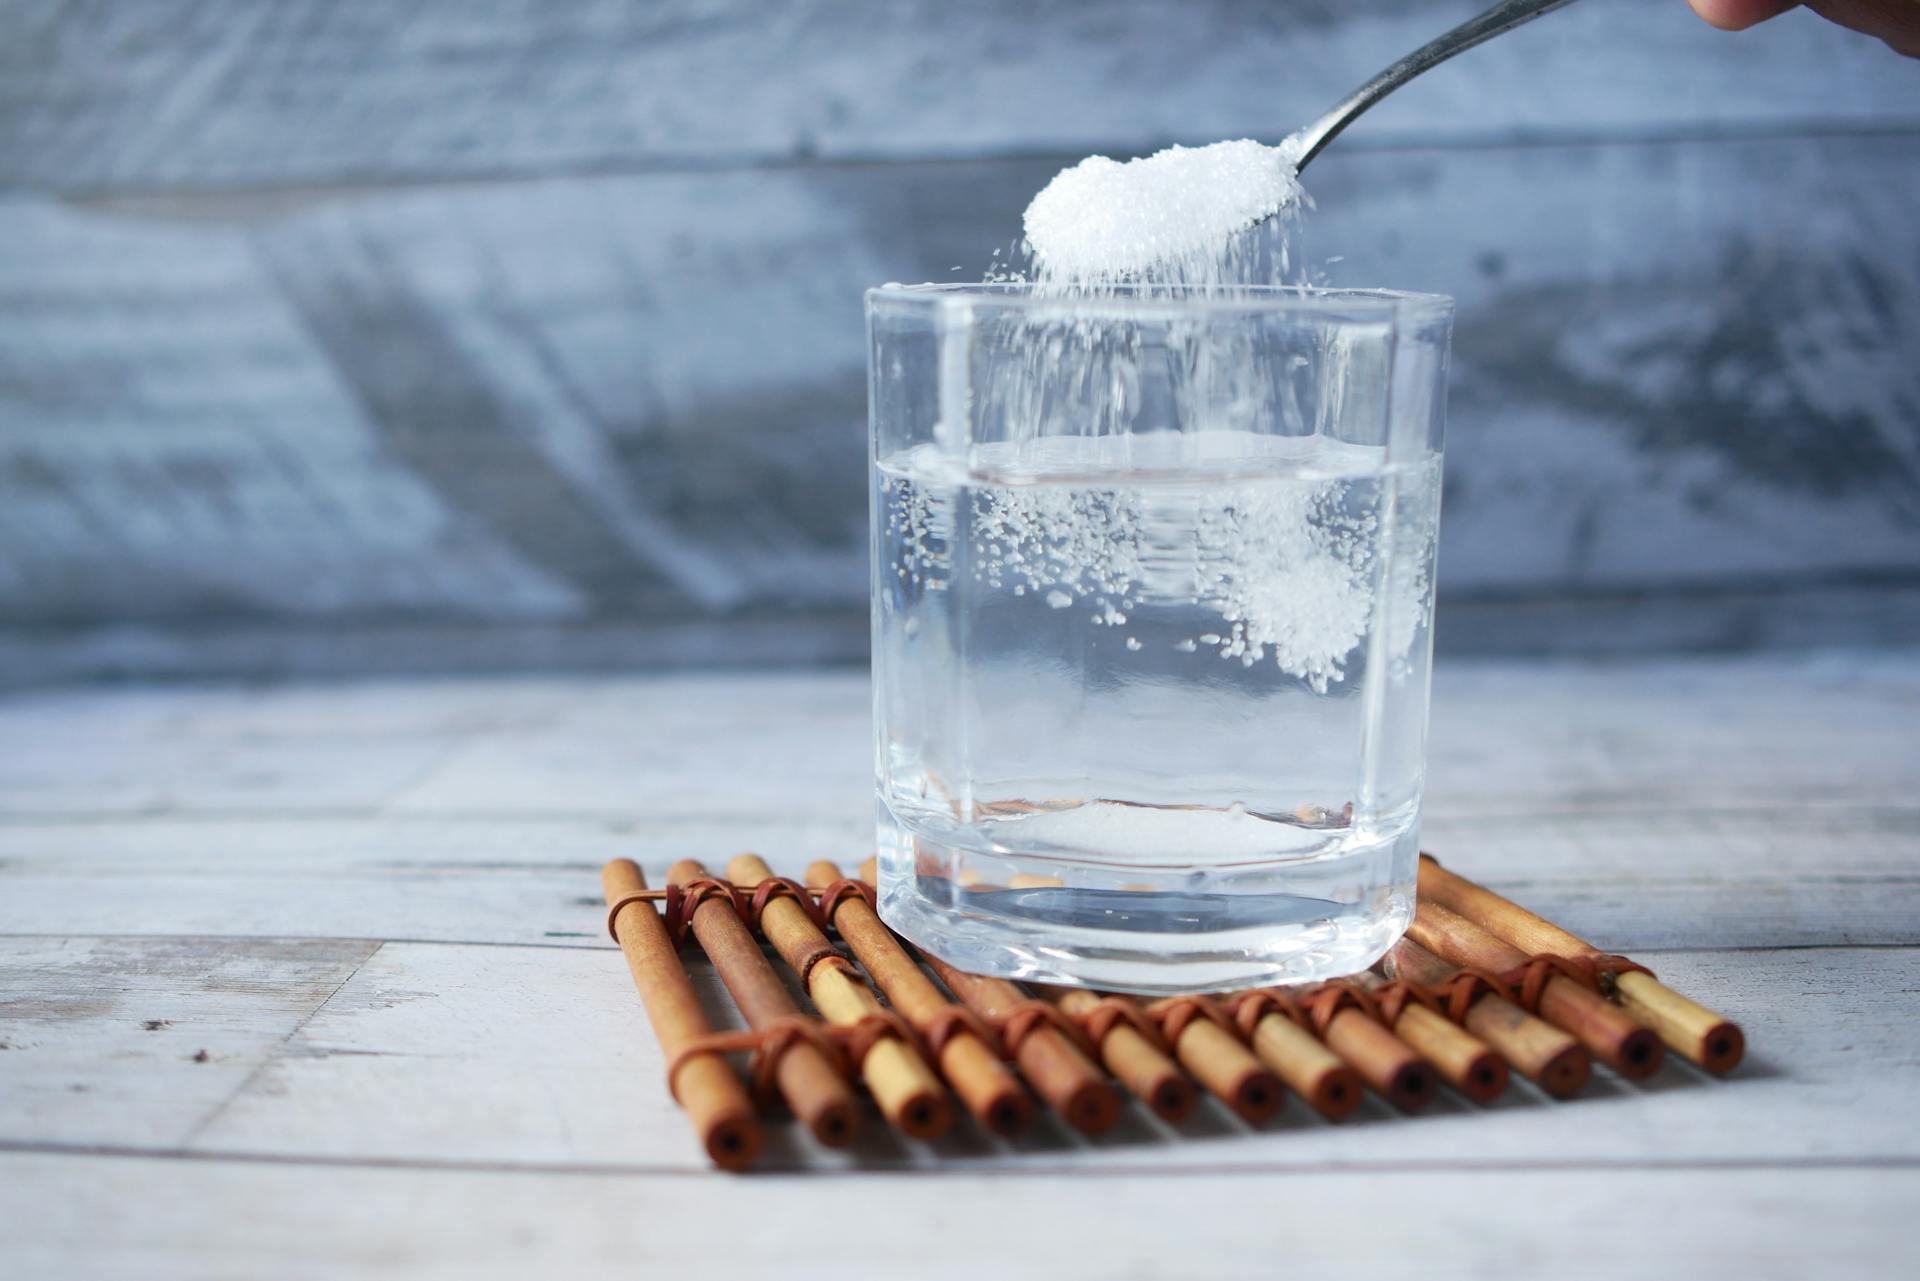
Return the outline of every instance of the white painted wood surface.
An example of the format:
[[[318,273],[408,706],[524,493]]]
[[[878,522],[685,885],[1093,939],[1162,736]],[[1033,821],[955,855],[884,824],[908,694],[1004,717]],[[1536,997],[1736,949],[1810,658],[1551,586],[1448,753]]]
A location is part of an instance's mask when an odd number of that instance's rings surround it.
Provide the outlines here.
[[[1635,950],[1672,982],[1745,1023],[1750,1061],[1724,1082],[1673,1065],[1639,1087],[1604,1078],[1577,1101],[1553,1105],[1522,1085],[1488,1110],[1449,1099],[1407,1120],[1376,1104],[1337,1127],[1297,1104],[1256,1134],[1210,1104],[1177,1132],[1139,1114],[1092,1142],[1048,1123],[1012,1145],[966,1128],[930,1151],[870,1129],[852,1153],[828,1153],[777,1125],[760,1175],[710,1174],[659,1083],[660,1060],[617,954],[602,937],[596,868],[616,852],[650,863],[758,848],[787,870],[820,853],[855,857],[867,818],[865,682],[851,675],[363,683],[331,687],[141,687],[18,695],[0,702],[0,1207],[7,1272],[23,1276],[613,1275],[676,1266],[703,1276],[1266,1276],[1305,1269],[1362,1276],[1904,1276],[1915,1260],[1904,1217],[1920,1202],[1920,1128],[1908,1103],[1920,1057],[1920,654],[1887,653],[1623,665],[1447,665],[1438,680],[1427,844],[1602,943]],[[868,1226],[833,1265],[805,1259],[824,1219],[847,1212]]]

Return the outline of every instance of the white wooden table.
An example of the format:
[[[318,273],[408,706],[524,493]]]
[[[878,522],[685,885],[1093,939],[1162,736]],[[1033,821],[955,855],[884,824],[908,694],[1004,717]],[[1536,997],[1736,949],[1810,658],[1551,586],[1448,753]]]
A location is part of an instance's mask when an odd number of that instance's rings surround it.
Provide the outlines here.
[[[870,831],[865,680],[856,674],[380,683],[288,688],[132,688],[15,695],[0,702],[0,1267],[6,1277],[613,1274],[706,1277],[1673,1276],[1696,1278],[1918,1275],[1920,1087],[1920,662],[1909,652],[1585,667],[1451,664],[1438,681],[1426,843],[1439,854],[1743,1021],[1753,1048],[1732,1080],[1710,1080],[1677,1064],[1639,1087],[1602,1075],[1579,1101],[1553,1105],[1521,1084],[1487,1110],[1444,1097],[1427,1115],[1401,1120],[1378,1104],[1333,1127],[1296,1102],[1258,1134],[1211,1110],[1176,1133],[1134,1112],[1112,1135],[1085,1141],[1050,1123],[1013,1145],[965,1128],[930,1153],[872,1125],[854,1153],[826,1153],[776,1125],[760,1174],[711,1174],[660,1084],[660,1060],[619,957],[603,936],[597,867],[618,853],[649,865],[758,849],[785,871],[825,853],[855,862]]]

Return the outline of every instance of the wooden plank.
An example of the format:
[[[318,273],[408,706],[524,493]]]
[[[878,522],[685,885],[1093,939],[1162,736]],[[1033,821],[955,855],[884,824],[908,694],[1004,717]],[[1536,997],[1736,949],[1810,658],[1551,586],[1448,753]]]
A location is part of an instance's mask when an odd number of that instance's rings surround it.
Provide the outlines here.
[[[1429,1117],[1399,1122],[1376,1100],[1369,1112],[1378,1125],[1333,1126],[1301,1109],[1257,1135],[1210,1110],[1171,1148],[1159,1123],[1131,1112],[1111,1141],[1089,1144],[1051,1125],[1019,1144],[1007,1145],[971,1128],[938,1150],[899,1141],[875,1124],[851,1152],[827,1152],[782,1126],[766,1165],[786,1168],[930,1167],[950,1161],[1020,1166],[1041,1160],[1067,1168],[1278,1168],[1333,1163],[1384,1167],[1414,1162],[1472,1169],[1552,1155],[1560,1163],[1655,1163],[1681,1152],[1696,1160],[1788,1161],[1816,1156],[1920,1161],[1920,1128],[1887,1122],[1901,1112],[1906,1082],[1885,1066],[1913,1056],[1920,1005],[1920,950],[1870,950],[1668,954],[1654,958],[1667,981],[1743,1022],[1753,1046],[1753,1070],[1721,1082],[1676,1067],[1645,1089],[1602,1080],[1580,1102],[1559,1106],[1527,1091],[1484,1114],[1450,1101]],[[595,951],[387,944],[191,1142],[204,1151],[699,1170],[707,1163],[660,1086],[661,1062],[618,961]]]
[[[227,1027],[231,1042],[267,1052],[234,1093],[182,1103],[167,1083],[197,1065],[154,1065],[140,1021],[78,1013],[61,1031],[75,1048],[57,1067],[83,1073],[93,1092],[116,1102],[113,1112],[44,1111],[41,1095],[58,1095],[67,1077],[35,1068],[33,1045],[0,1066],[41,1088],[0,1096],[0,1140],[298,1159],[699,1172],[707,1163],[661,1086],[662,1063],[619,957],[602,950],[387,943],[288,1035],[286,1012],[253,1009],[224,996],[219,958],[227,939],[170,946],[211,966],[200,1008],[182,1000],[170,1035],[180,1044]],[[1375,1101],[1356,1124],[1332,1126],[1299,1107],[1256,1134],[1211,1107],[1180,1129],[1179,1141],[1143,1113],[1130,1113],[1111,1137],[1093,1144],[1051,1123],[1012,1145],[967,1126],[935,1149],[900,1142],[874,1123],[853,1150],[831,1153],[781,1125],[771,1137],[767,1168],[1089,1170],[1496,1169],[1517,1164],[1656,1166],[1672,1160],[1738,1164],[1831,1161],[1920,1162],[1920,1130],[1900,1122],[1905,1078],[1886,1067],[1913,1056],[1920,1003],[1920,948],[1672,953],[1651,957],[1666,980],[1744,1023],[1751,1043],[1750,1063],[1729,1080],[1712,1080],[1677,1065],[1642,1087],[1603,1078],[1577,1101],[1557,1105],[1523,1087],[1488,1110],[1445,1100],[1423,1118],[1399,1119]],[[33,964],[31,947],[134,948],[133,943],[21,944],[21,976],[70,992],[56,963]],[[707,965],[694,963],[705,991],[717,993]]]
[[[0,804],[13,814],[103,807],[129,814],[210,806],[222,809],[365,809],[377,806],[428,771],[459,744],[461,722],[430,695],[422,701],[404,686],[368,686],[334,704],[319,687],[287,699],[268,691],[137,688],[102,694],[71,692],[14,698],[0,710],[13,740],[27,747],[0,757]],[[522,699],[503,688],[491,716],[511,718]]]
[[[1435,815],[1492,816],[1524,810],[1608,809],[1627,816],[1655,808],[1694,814],[1726,809],[1768,810],[1882,804],[1903,808],[1912,796],[1898,781],[1920,750],[1910,713],[1920,701],[1920,679],[1908,651],[1845,651],[1773,658],[1646,660],[1617,664],[1458,662],[1439,666],[1434,687],[1427,793]]]
[[[697,857],[715,866],[744,849],[774,850],[782,866],[801,871],[807,851],[859,851],[871,846],[871,825],[810,818],[721,822],[491,817],[423,820],[302,819],[184,820],[143,819],[0,826],[0,933],[188,934],[215,931],[249,935],[351,936],[608,948],[597,870],[608,858],[638,856],[657,874],[677,857]]]
[[[0,1132],[9,1142],[124,1145],[157,1149],[177,1148],[200,1130],[379,946],[353,940],[193,938],[137,939],[0,939]]]
[[[551,625],[489,621],[412,624],[367,623],[326,630],[297,622],[40,625],[0,629],[0,691],[99,681],[338,680],[380,675],[438,677],[532,671],[611,672],[692,668],[845,665],[866,659],[869,619],[846,603],[818,612],[795,616],[581,622]],[[1842,589],[1774,580],[1747,586],[1673,584],[1561,595],[1448,592],[1436,649],[1443,662],[1549,654],[1579,658],[1920,644],[1920,588],[1872,578]]]
[[[544,622],[577,611],[579,598],[391,460],[348,387],[319,358],[298,314],[275,291],[243,234],[75,217],[53,207],[15,200],[0,202],[7,249],[0,270],[0,316],[34,318],[0,329],[0,622],[205,617],[243,611],[302,619],[309,626],[371,609],[470,611]]]
[[[871,786],[869,687],[864,673],[374,681],[261,688],[92,689],[21,695],[0,702],[0,735],[33,748],[0,757],[0,814],[66,816],[236,814],[598,817],[633,821],[767,819],[865,821]],[[1428,811],[1437,821],[1602,810],[1625,813],[1909,806],[1920,682],[1911,652],[1894,650],[1731,660],[1673,659],[1612,666],[1517,661],[1442,664],[1435,678]]]
[[[1451,592],[1517,595],[1550,582],[1584,592],[1760,586],[1772,574],[1814,587],[1824,574],[1911,585],[1920,447],[1908,427],[1920,412],[1920,374],[1895,366],[1899,341],[1872,325],[1920,323],[1920,276],[1865,251],[1905,219],[1889,204],[1870,200],[1797,238],[1758,213],[1764,181],[1806,192],[1772,208],[1815,207],[1849,161],[1796,143],[1776,152],[1785,169],[1764,168],[1772,144],[1523,150],[1507,153],[1498,180],[1481,164],[1455,164],[1442,152],[1404,160],[1360,154],[1312,173],[1320,207],[1306,226],[1303,255],[1346,254],[1333,274],[1339,284],[1386,283],[1457,297],[1441,578]],[[1879,316],[1844,346],[1800,339],[1829,318]],[[1500,231],[1469,251],[1449,222],[1485,218]],[[1840,558],[1819,550],[1823,539],[1859,535]]]
[[[608,857],[636,857],[658,876],[675,858],[692,856],[716,866],[742,850],[762,851],[777,868],[798,875],[812,858],[831,852],[849,864],[872,846],[870,819],[811,816],[701,821],[467,816],[429,819],[139,818],[0,825],[0,933],[377,937],[606,948],[596,871]],[[1618,949],[1920,944],[1920,888],[1912,873],[1920,832],[1915,810],[1814,809],[1706,814],[1547,813],[1503,819],[1433,817],[1424,826],[1427,846],[1454,865],[1599,942]]]
[[[1789,1281],[1825,1271],[1869,1281],[1906,1276],[1908,1236],[1902,1215],[1920,1189],[1912,1169],[1532,1170],[1517,1174],[1438,1178],[1422,1171],[1319,1172],[1260,1176],[1134,1174],[1077,1186],[963,1173],[939,1179],[831,1180],[594,1178],[18,1155],[0,1157],[0,1210],[10,1223],[9,1258],[25,1275],[202,1279],[257,1276],[488,1277],[631,1275],[637,1269],[730,1281],[778,1275],[804,1281],[866,1274],[967,1281],[985,1274],[1103,1281],[1114,1276],[1268,1278],[1277,1269],[1416,1279],[1710,1275]],[[811,1249],[821,1221],[856,1204],[860,1223],[857,1266],[841,1251]],[[1206,1224],[1169,1248],[1169,1224]]]
[[[1377,69],[1471,12],[1478,0],[1351,0],[1254,8],[1224,0],[1168,7],[1138,0],[1040,5],[895,3],[878,12],[816,0],[773,7],[750,0],[536,6],[513,0],[407,6],[293,0],[261,13],[246,5],[161,1],[96,13],[40,4],[15,13],[0,70],[0,183],[65,190],[487,176],[680,163],[1091,150],[1289,132]],[[1915,120],[1909,72],[1881,46],[1799,15],[1735,41],[1711,31],[1668,0],[1621,0],[1557,15],[1436,72],[1379,107],[1353,141],[1568,132],[1798,127],[1809,121],[1874,125]]]
[[[15,697],[0,703],[0,739],[35,747],[0,759],[0,930],[63,933],[230,933],[600,945],[595,870],[608,856],[636,856],[656,869],[689,854],[715,863],[748,848],[795,872],[823,852],[850,859],[870,845],[870,738],[864,677],[819,675],[364,683],[345,686],[90,691]],[[1911,728],[1920,682],[1909,653],[1650,663],[1621,667],[1505,663],[1443,665],[1436,683],[1425,840],[1437,854],[1617,948],[1912,942],[1920,820],[1909,792],[1919,750]]]
[[[480,659],[530,666],[560,654],[617,661],[623,638],[654,624],[707,624],[657,655],[710,660],[857,655],[866,595],[860,289],[882,280],[973,274],[1012,231],[1047,162],[1007,162],[617,178],[365,194],[185,222],[153,209],[85,211],[24,199],[0,202],[0,313],[33,317],[0,335],[0,628],[0,677],[412,665],[463,649],[460,630],[509,629]],[[1723,590],[1811,592],[1830,582],[1905,594],[1890,615],[1855,610],[1849,634],[1912,631],[1914,434],[1920,375],[1899,340],[1920,325],[1920,239],[1900,173],[1920,172],[1920,136],[1332,155],[1314,171],[1320,205],[1307,256],[1344,255],[1339,280],[1452,291],[1461,303],[1442,594],[1514,600],[1601,595],[1556,630],[1579,649],[1747,638],[1753,606]],[[1649,633],[1610,622],[1608,599],[1650,591],[1707,621]],[[780,618],[842,621],[781,646]],[[612,629],[573,647],[544,639],[576,627]],[[1821,599],[1807,595],[1804,636],[1820,636]],[[1801,206],[1826,211],[1812,222],[1777,217]]]
[[[1436,651],[1441,657],[1556,654],[1568,657],[1653,653],[1799,649],[1912,643],[1920,638],[1920,588],[1887,576],[1867,575],[1848,585],[1760,583],[1700,583],[1577,592],[1553,597],[1461,590],[1448,593],[1442,630],[1436,635]],[[589,657],[573,663],[578,670],[595,666]],[[589,656],[593,648],[583,644],[576,649]]]
[[[36,750],[0,757],[0,806],[12,813],[314,812],[367,814],[390,805],[422,812],[525,809],[631,818],[701,817],[718,812],[801,815],[835,800],[863,799],[871,783],[865,681],[849,673],[647,678],[391,681],[255,689],[79,690],[23,695],[0,704],[0,723]],[[518,779],[496,804],[470,791],[501,769]],[[741,794],[740,779],[759,779],[754,797]]]
[[[305,1027],[280,1061],[193,1141],[203,1150],[347,1157],[425,1155],[454,1162],[501,1160],[572,1164],[624,1164],[698,1171],[709,1163],[664,1087],[662,1062],[625,970],[603,951],[387,944],[406,955],[367,966],[337,994],[319,1024]],[[697,965],[703,993],[716,1014],[731,1012],[710,967]],[[776,1149],[810,1144],[781,1125]]]

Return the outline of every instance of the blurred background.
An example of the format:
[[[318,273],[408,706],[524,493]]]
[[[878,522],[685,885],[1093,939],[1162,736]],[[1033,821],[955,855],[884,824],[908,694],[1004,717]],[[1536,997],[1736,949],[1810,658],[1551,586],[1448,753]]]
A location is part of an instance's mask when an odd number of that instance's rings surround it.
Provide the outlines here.
[[[138,4],[0,0],[0,684],[107,677],[312,674],[862,660],[867,639],[863,288],[889,280],[978,279],[1036,188],[1067,162],[1243,136],[1277,140],[1380,66],[1483,5],[1480,0],[866,0],[139,0]],[[1443,291],[1459,298],[1437,638],[1443,652],[1612,653],[1920,639],[1920,64],[1800,12],[1739,37],[1709,31],[1677,0],[1589,0],[1436,71],[1371,114],[1312,168],[1305,254],[1335,283]]]

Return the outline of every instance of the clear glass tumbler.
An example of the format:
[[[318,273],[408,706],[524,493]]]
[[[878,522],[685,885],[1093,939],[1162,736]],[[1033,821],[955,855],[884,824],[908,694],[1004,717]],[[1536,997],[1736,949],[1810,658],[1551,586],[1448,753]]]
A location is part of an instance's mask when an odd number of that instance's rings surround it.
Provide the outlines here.
[[[966,970],[1050,982],[1166,994],[1315,979],[1363,969],[1399,936],[1412,915],[1430,669],[1431,622],[1451,299],[1391,292],[1274,289],[1117,291],[1097,298],[1051,296],[1022,285],[884,287],[869,292],[873,658],[879,887],[882,917],[909,939]]]

